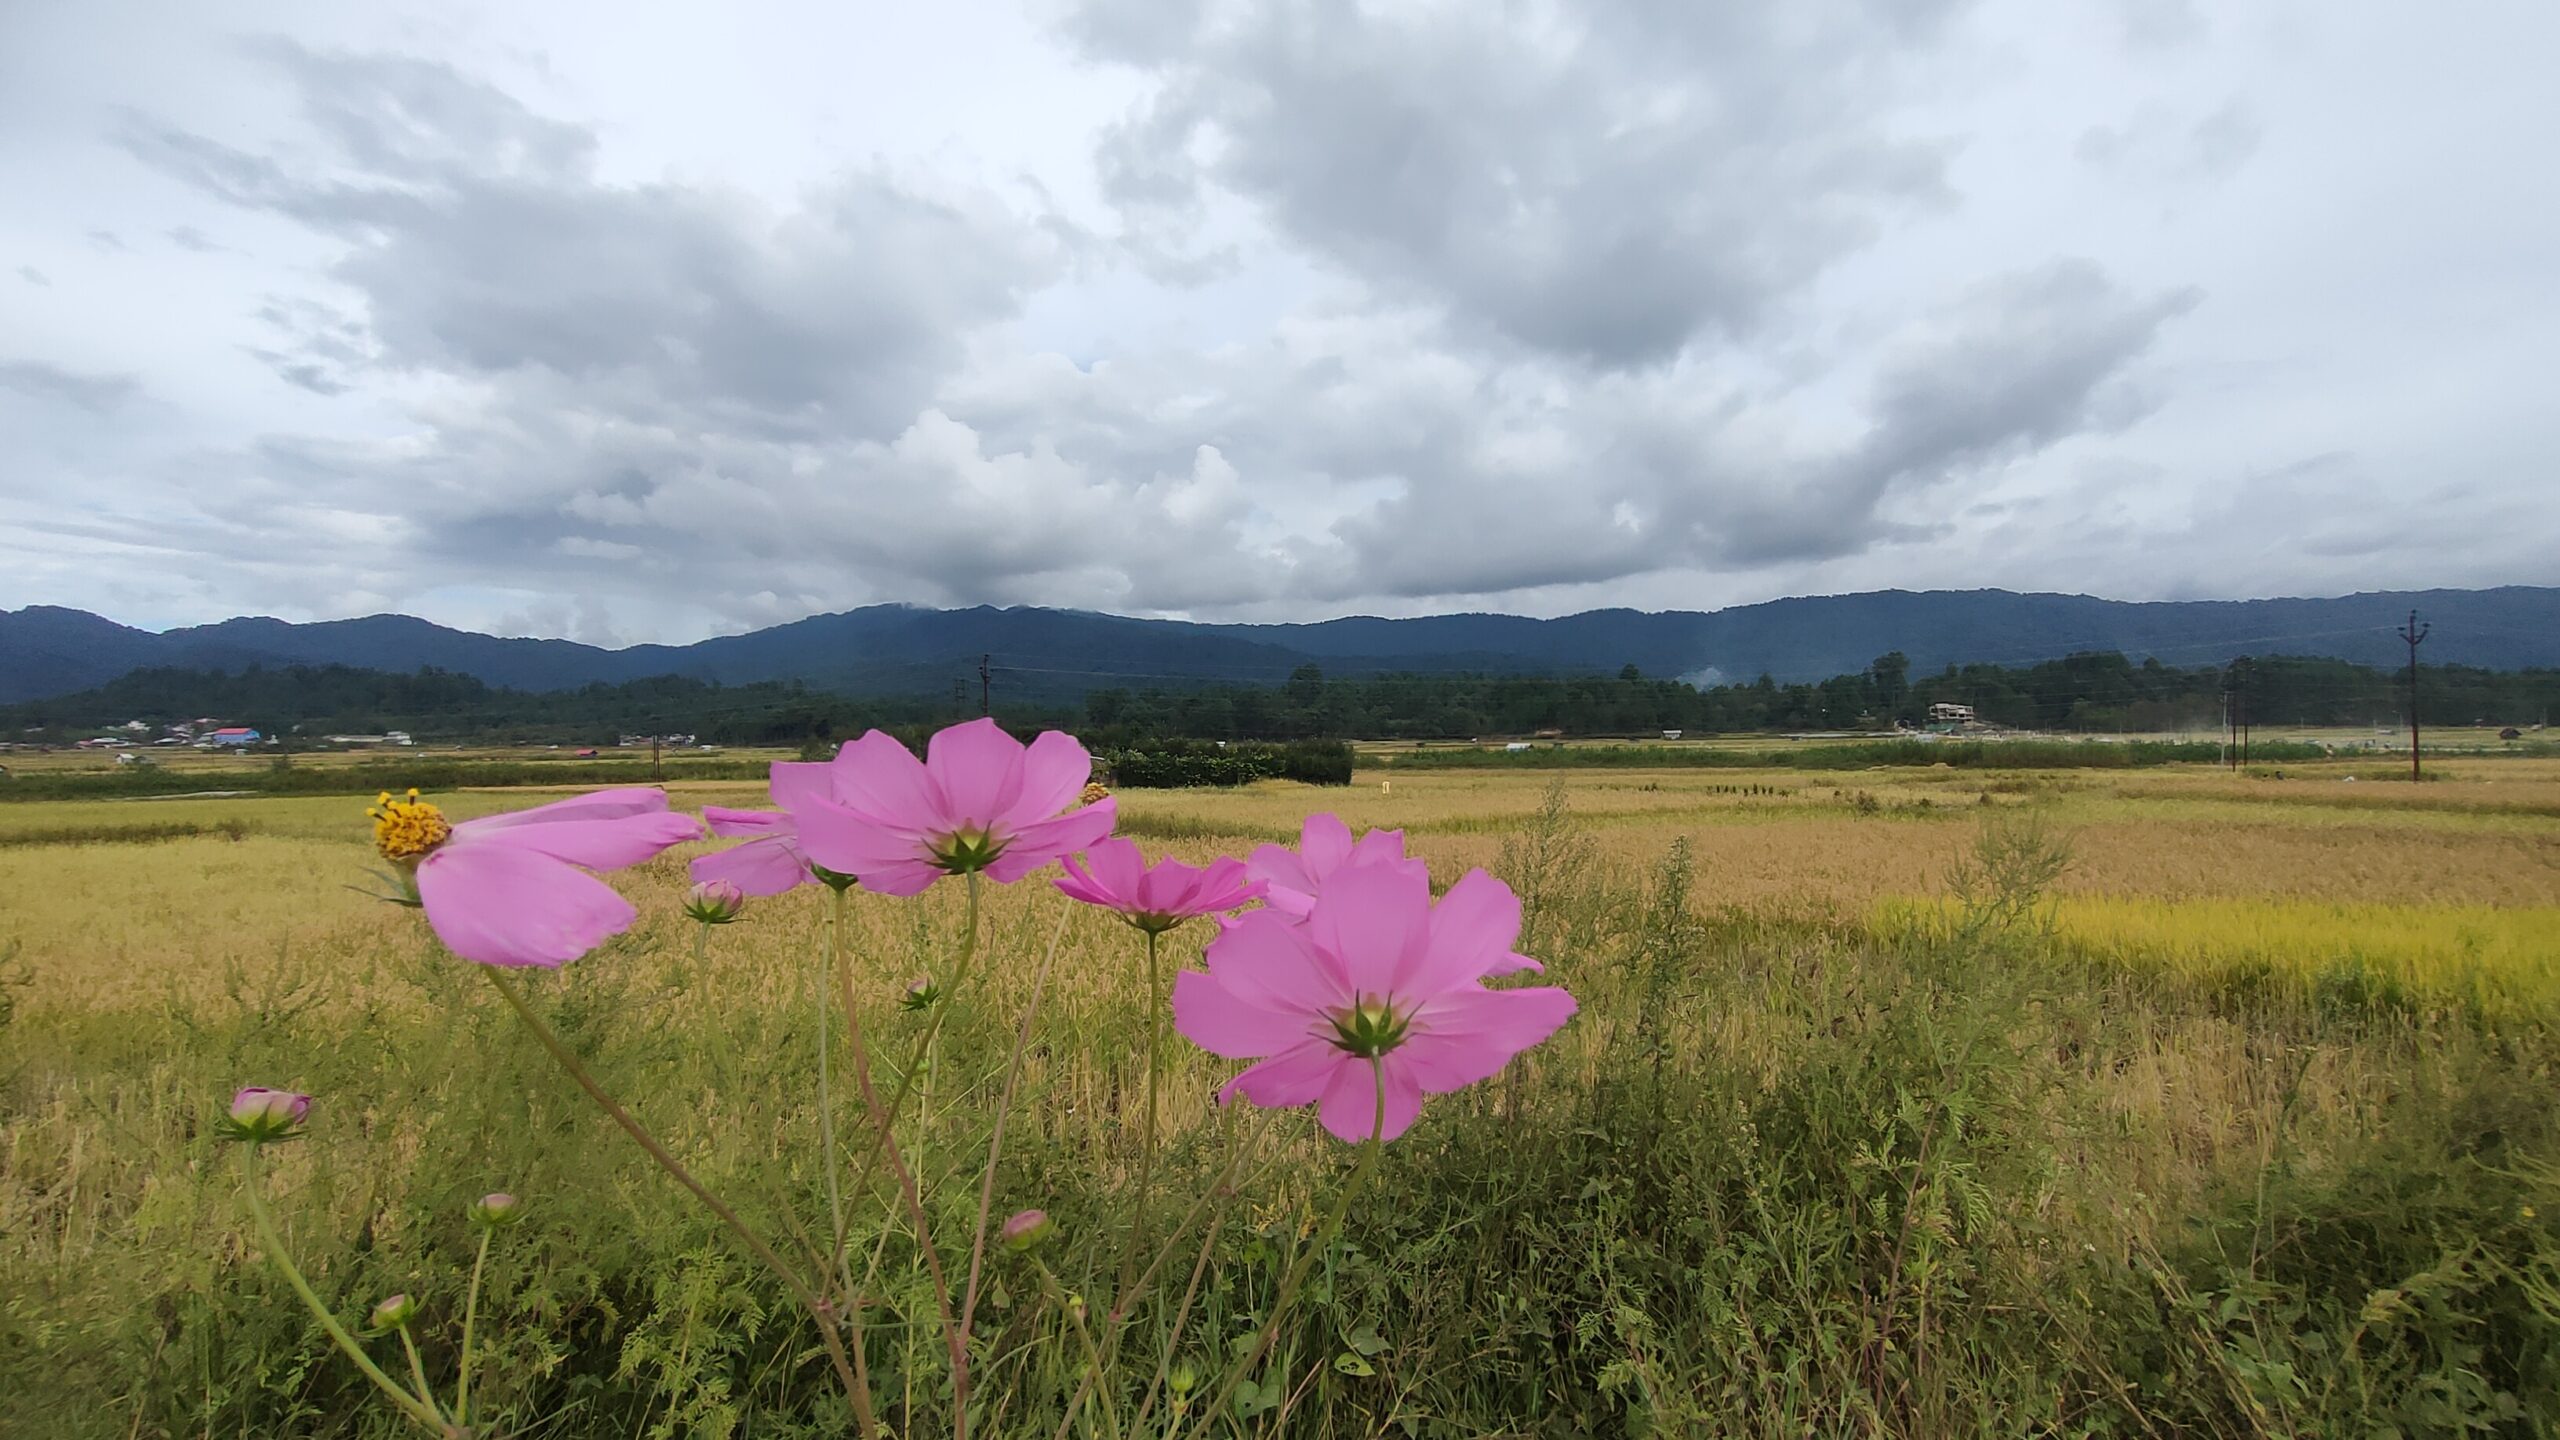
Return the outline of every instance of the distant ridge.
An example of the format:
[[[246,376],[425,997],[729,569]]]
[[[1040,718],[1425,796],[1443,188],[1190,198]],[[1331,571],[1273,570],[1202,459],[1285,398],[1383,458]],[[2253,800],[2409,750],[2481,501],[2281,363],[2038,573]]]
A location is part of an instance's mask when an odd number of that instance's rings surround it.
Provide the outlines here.
[[[1167,686],[1223,681],[1278,684],[1303,663],[1340,675],[1386,671],[1611,672],[1632,663],[1647,673],[1744,682],[1766,672],[1781,681],[1815,680],[1860,669],[1875,656],[1898,649],[1924,674],[1955,662],[2027,663],[2084,650],[2111,650],[2179,665],[2214,664],[2241,654],[2308,654],[2388,667],[2406,658],[2392,630],[2415,607],[2433,627],[2424,660],[2497,669],[2560,666],[2560,587],[2378,592],[2331,598],[2147,602],[1991,590],[1870,593],[1786,599],[1710,612],[1601,610],[1547,620],[1485,613],[1250,626],[1155,620],[1037,607],[948,609],[881,604],[681,646],[645,645],[613,650],[568,641],[485,636],[395,614],[305,624],[246,617],[154,634],[78,610],[41,605],[0,612],[0,704],[77,692],[147,666],[237,671],[252,665],[335,664],[398,672],[433,666],[517,689],[548,690],[674,674],[729,683],[787,679],[846,694],[943,694],[991,654],[1009,695],[1069,698],[1097,688]]]

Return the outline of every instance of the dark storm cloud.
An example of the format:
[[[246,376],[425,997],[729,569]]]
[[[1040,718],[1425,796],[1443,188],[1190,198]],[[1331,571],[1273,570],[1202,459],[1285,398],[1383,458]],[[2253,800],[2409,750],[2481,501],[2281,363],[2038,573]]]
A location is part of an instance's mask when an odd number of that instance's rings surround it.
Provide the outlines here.
[[[279,214],[340,238],[348,248],[332,274],[362,296],[374,362],[389,368],[491,377],[541,372],[577,380],[592,401],[619,409],[703,414],[780,431],[892,433],[923,404],[969,329],[1007,315],[1054,268],[1053,243],[981,197],[920,195],[875,172],[845,172],[814,189],[797,212],[773,217],[747,198],[670,184],[614,185],[597,178],[592,133],[533,113],[506,94],[429,61],[314,53],[280,42],[260,48],[297,88],[305,116],[338,164],[308,171],[142,115],[128,117],[123,142],[145,162],[238,206]],[[296,355],[276,365],[293,383],[344,385],[343,356]]]
[[[1831,0],[1780,7],[1621,0],[1587,7],[1378,7],[1269,0],[1224,7],[1210,20],[1186,0],[1099,4],[1080,10],[1071,29],[1090,55],[1142,67],[1162,83],[1151,101],[1106,138],[1100,155],[1107,188],[1151,252],[1220,189],[1252,201],[1280,232],[1354,275],[1439,303],[1461,330],[1480,329],[1536,349],[1614,366],[1660,361],[1701,333],[1745,334],[1837,259],[1875,241],[1886,220],[1947,202],[1941,144],[1896,133],[1884,123],[1900,69],[1926,53],[1948,6]]]
[[[141,392],[140,382],[133,375],[82,373],[41,361],[0,361],[0,387],[48,404],[67,405],[94,414],[103,414],[121,407]]]

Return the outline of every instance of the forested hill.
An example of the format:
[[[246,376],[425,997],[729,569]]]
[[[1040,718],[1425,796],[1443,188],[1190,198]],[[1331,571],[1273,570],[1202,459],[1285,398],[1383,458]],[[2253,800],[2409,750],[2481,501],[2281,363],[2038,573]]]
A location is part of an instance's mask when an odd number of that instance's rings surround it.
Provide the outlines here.
[[[779,680],[847,696],[948,697],[956,684],[975,689],[982,656],[1014,703],[1073,705],[1092,689],[1279,683],[1310,661],[1336,677],[1399,674],[1608,675],[1631,663],[1648,675],[1718,681],[1812,682],[1862,669],[1874,656],[1899,651],[1921,675],[1951,664],[2025,665],[2094,650],[2190,667],[2252,654],[2300,654],[2386,667],[2405,659],[2394,630],[2414,608],[2433,626],[2426,661],[2501,670],[2560,666],[2560,587],[2510,587],[2273,600],[2129,603],[2078,596],[1983,591],[1889,592],[1790,599],[1711,612],[1606,610],[1552,619],[1476,614],[1397,619],[1355,617],[1304,625],[1215,625],[1030,607],[942,610],[884,604],[686,645],[607,649],[560,640],[496,638],[394,614],[309,624],[250,618],[154,633],[57,606],[0,611],[0,704],[82,691],[143,668],[238,671],[250,666],[339,665],[406,675],[428,666],[508,689],[547,692],[673,675],[730,686]]]
[[[1329,676],[1310,663],[1280,685],[1095,690],[1073,705],[1007,701],[997,713],[1016,728],[1069,725],[1099,744],[1160,735],[1209,739],[1424,738],[1524,735],[1551,728],[1582,735],[1874,728],[1923,719],[1935,701],[1969,704],[1988,722],[2026,729],[2113,732],[2218,728],[2226,699],[2257,725],[2396,725],[2405,714],[2405,674],[2317,658],[2264,657],[2225,667],[2175,667],[2100,653],[2022,667],[1962,666],[1918,676],[1904,657],[1891,653],[1854,672],[1815,683],[1780,684],[1773,679],[1702,688],[1628,667],[1610,676],[1428,675]],[[138,672],[86,693],[0,708],[7,734],[62,744],[112,725],[214,716],[307,746],[330,734],[407,730],[421,739],[607,744],[623,734],[690,734],[712,743],[806,744],[845,738],[871,726],[920,729],[975,712],[950,696],[901,699],[835,695],[780,681],[728,686],[678,676],[541,693],[505,689],[444,671],[397,675],[339,667],[295,666],[230,673],[162,669]],[[2540,725],[2560,706],[2560,669],[2506,671],[2427,665],[2419,674],[2422,717],[2432,725]]]

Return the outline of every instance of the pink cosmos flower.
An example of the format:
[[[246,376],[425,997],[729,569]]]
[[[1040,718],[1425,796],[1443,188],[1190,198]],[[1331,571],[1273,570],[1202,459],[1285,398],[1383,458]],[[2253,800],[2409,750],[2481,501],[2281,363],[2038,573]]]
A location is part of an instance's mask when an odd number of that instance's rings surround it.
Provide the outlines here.
[[[1176,1029],[1214,1055],[1258,1060],[1220,1089],[1221,1102],[1236,1094],[1266,1108],[1316,1104],[1324,1128],[1347,1141],[1371,1138],[1382,1078],[1385,1109],[1378,1139],[1395,1139],[1412,1124],[1425,1094],[1452,1092],[1498,1073],[1514,1055],[1544,1040],[1577,1010],[1574,1000],[1559,987],[1486,990],[1480,980],[1509,960],[1520,922],[1520,902],[1505,884],[1473,870],[1434,905],[1426,878],[1406,864],[1344,866],[1328,875],[1303,924],[1269,908],[1245,915],[1206,948],[1207,970],[1178,974],[1172,998]]]
[[[1149,868],[1136,842],[1115,837],[1089,847],[1080,866],[1075,856],[1061,857],[1067,877],[1054,883],[1069,898],[1116,912],[1142,931],[1157,935],[1188,918],[1236,909],[1262,896],[1264,883],[1247,880],[1243,862],[1223,856],[1204,868],[1193,867],[1168,857]]]
[[[1349,864],[1381,864],[1404,868],[1428,877],[1422,860],[1405,856],[1403,831],[1375,829],[1354,840],[1347,824],[1332,812],[1309,815],[1303,823],[1300,847],[1295,851],[1272,843],[1255,848],[1246,862],[1246,873],[1267,886],[1266,902],[1272,909],[1301,920],[1308,914],[1327,877]]]
[[[752,836],[748,843],[696,858],[690,863],[689,874],[696,883],[728,882],[748,897],[776,896],[813,879],[808,860],[798,844],[797,827],[791,815],[782,812],[745,810],[706,805],[701,814],[715,836]]]
[[[1256,848],[1245,863],[1248,875],[1266,884],[1265,903],[1273,910],[1294,919],[1305,919],[1329,876],[1348,865],[1385,865],[1428,878],[1426,862],[1405,854],[1405,836],[1401,830],[1372,829],[1354,840],[1346,823],[1331,812],[1309,815],[1303,823],[1300,847],[1295,851],[1271,843]],[[1543,966],[1528,956],[1512,953],[1486,974],[1490,976],[1543,971]]]
[[[404,801],[383,795],[373,811],[376,846],[386,859],[410,872],[418,900],[438,938],[457,956],[486,965],[555,967],[577,958],[636,920],[637,911],[611,888],[579,869],[608,870],[639,863],[675,844],[701,837],[694,818],[669,812],[663,790],[627,786],[454,824],[412,791]]]
[[[772,768],[772,795],[797,825],[801,850],[816,866],[859,877],[863,888],[895,896],[918,894],[943,876],[981,871],[997,883],[1009,883],[1107,836],[1116,820],[1116,801],[1107,798],[1069,811],[1091,776],[1091,757],[1072,736],[1044,731],[1027,748],[986,718],[947,727],[933,736],[921,763],[896,739],[875,729],[843,747],[831,763],[778,762]]]

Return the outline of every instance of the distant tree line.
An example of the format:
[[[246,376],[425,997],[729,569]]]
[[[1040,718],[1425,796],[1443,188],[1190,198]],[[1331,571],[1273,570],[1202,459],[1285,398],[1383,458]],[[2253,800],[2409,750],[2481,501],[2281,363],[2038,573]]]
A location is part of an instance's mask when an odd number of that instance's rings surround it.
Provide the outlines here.
[[[1765,675],[1750,683],[1704,686],[1646,676],[1630,665],[1613,676],[1404,675],[1332,679],[1305,665],[1283,686],[1093,691],[1085,700],[1087,722],[1098,731],[1217,738],[1434,738],[1531,734],[1548,728],[1579,735],[1639,735],[1671,729],[1700,733],[1877,729],[1922,724],[1938,701],[1971,706],[1982,721],[2013,728],[2108,733],[2219,729],[2227,691],[2254,725],[2395,725],[2406,715],[2406,674],[2319,658],[2271,657],[2186,669],[2095,652],[2026,666],[1966,665],[1915,679],[1905,656],[1895,651],[1853,674],[1784,686]],[[2427,724],[2538,724],[2560,705],[2560,671],[2421,666],[2420,715]]]
[[[2318,658],[2268,657],[2209,667],[2175,667],[2098,652],[2024,666],[1966,665],[1915,678],[1906,657],[1892,652],[1855,674],[1784,686],[1770,678],[1704,687],[1638,672],[1552,676],[1449,674],[1330,677],[1308,664],[1280,685],[1091,690],[1081,702],[1028,707],[999,698],[998,714],[1011,728],[1074,727],[1096,748],[1127,748],[1169,738],[1248,740],[1518,736],[1549,729],[1584,735],[1881,729],[1924,722],[1935,702],[1969,705],[1984,722],[2024,729],[2102,733],[2219,729],[2227,699],[2257,725],[2397,725],[2405,716],[2405,674]],[[692,734],[706,743],[821,746],[873,727],[915,734],[976,711],[950,697],[851,697],[814,690],[796,682],[721,683],[671,676],[552,692],[514,691],[444,670],[397,674],[339,666],[280,666],[229,672],[141,669],[89,692],[0,708],[0,734],[63,743],[136,718],[154,725],[207,716],[308,745],[329,734],[406,730],[422,741],[604,745],[625,734]],[[2427,666],[2420,669],[2420,714],[2428,725],[2536,725],[2560,707],[2560,671]]]

